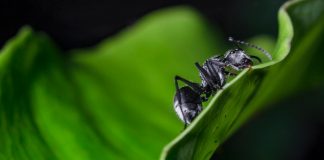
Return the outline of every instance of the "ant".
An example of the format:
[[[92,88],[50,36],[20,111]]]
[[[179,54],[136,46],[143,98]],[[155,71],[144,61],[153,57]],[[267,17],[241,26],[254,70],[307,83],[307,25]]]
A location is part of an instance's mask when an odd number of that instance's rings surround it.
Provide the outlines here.
[[[236,49],[231,49],[227,51],[223,57],[218,55],[212,57],[206,60],[201,67],[196,61],[195,65],[199,72],[201,80],[201,84],[195,83],[185,79],[179,76],[175,76],[175,80],[176,92],[174,99],[174,109],[179,117],[184,123],[186,128],[199,114],[202,110],[202,102],[206,102],[210,96],[214,94],[219,90],[225,85],[227,76],[236,76],[236,74],[227,69],[230,68],[236,71],[239,71],[246,68],[250,68],[253,64],[252,59],[256,59],[260,64],[262,62],[259,57],[246,54],[244,50],[239,47],[240,44],[259,50],[271,60],[273,59],[270,54],[262,48],[255,45],[240,40],[236,40],[231,37],[230,36],[228,40],[236,45]],[[183,87],[179,88],[178,81],[181,81],[187,85]]]

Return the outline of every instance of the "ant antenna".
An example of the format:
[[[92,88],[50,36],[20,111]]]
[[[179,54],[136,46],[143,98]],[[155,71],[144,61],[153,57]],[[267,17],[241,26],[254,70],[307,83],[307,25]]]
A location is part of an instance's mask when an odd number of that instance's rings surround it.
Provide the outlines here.
[[[237,44],[237,45],[239,44],[243,44],[249,47],[254,48],[260,51],[265,55],[271,60],[272,60],[272,57],[269,52],[266,51],[260,47],[253,44],[248,43],[244,41],[239,40],[235,40],[233,37],[229,37],[228,40],[231,42],[233,42]]]

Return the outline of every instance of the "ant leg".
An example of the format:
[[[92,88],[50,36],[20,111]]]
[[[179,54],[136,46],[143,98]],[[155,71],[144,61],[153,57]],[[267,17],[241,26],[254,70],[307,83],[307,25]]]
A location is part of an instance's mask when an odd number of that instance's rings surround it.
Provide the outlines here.
[[[199,85],[196,83],[190,82],[190,81],[185,79],[181,77],[176,75],[175,77],[176,85],[178,80],[179,80],[186,84],[193,89],[193,90],[199,94],[201,94],[203,92]]]
[[[218,73],[213,69],[215,68],[210,66],[210,63],[207,59],[206,64],[206,66],[209,71],[209,72],[211,75],[215,75]],[[217,82],[217,79],[216,81],[215,76],[210,76],[212,82]],[[203,68],[202,68],[202,69],[206,70]]]
[[[214,67],[210,65],[212,64],[210,64],[211,62],[207,60],[206,63],[206,65],[209,71],[213,73],[210,74],[215,75],[217,75],[218,74]],[[215,77],[215,76],[213,76],[211,77],[214,83],[215,82],[218,80],[212,78],[216,78]]]
[[[260,63],[262,63],[262,61],[259,57],[251,55],[249,56],[254,59],[255,59]]]
[[[220,71],[217,71],[213,65],[213,63],[212,61],[207,60],[206,63],[206,65],[209,71],[213,73],[210,74],[214,75],[212,77],[213,82],[217,84],[217,88],[220,89],[222,89],[223,84],[225,81],[225,76],[224,78],[223,74],[219,74]],[[214,63],[215,64],[219,67],[216,68],[221,68],[223,64],[220,62],[221,63]]]
[[[202,75],[202,79],[205,81],[209,84],[213,86],[215,86],[215,85],[211,78],[205,69],[199,65],[200,64],[196,62],[195,64],[197,68],[201,74]]]

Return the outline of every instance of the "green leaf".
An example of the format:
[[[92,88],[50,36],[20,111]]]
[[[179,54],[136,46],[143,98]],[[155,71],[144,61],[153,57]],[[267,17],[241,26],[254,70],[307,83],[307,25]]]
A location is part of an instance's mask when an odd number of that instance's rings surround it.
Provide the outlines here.
[[[223,143],[245,122],[256,113],[266,108],[270,104],[275,102],[297,92],[316,87],[320,87],[324,85],[324,77],[321,70],[324,67],[322,62],[324,55],[320,53],[324,50],[323,45],[324,13],[324,5],[323,1],[317,0],[310,0],[308,1],[289,1],[281,7],[278,14],[279,22],[279,33],[276,45],[272,53],[274,60],[260,65],[254,66],[252,71],[246,70],[225,86],[223,90],[218,92],[198,118],[182,133],[168,145],[164,149],[160,159],[209,159],[216,149]],[[292,41],[293,32],[293,28],[295,36]],[[290,47],[292,48],[289,54]]]
[[[2,50],[0,56],[0,159],[75,159],[79,160],[108,159],[158,159],[163,146],[175,137],[181,130],[183,126],[174,113],[172,106],[174,91],[174,76],[178,74],[195,80],[199,80],[193,64],[196,60],[201,62],[213,54],[214,50],[222,47],[217,39],[218,33],[211,30],[203,19],[193,9],[186,7],[176,7],[153,13],[145,17],[134,26],[90,49],[72,50],[68,57],[63,55],[44,34],[34,32],[29,28],[24,28],[14,39],[10,40]]]

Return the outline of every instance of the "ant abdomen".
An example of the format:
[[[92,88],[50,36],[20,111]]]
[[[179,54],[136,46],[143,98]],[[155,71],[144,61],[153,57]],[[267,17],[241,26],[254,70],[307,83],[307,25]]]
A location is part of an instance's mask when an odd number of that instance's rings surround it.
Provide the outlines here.
[[[195,118],[202,110],[202,102],[199,94],[197,93],[189,87],[187,86],[180,88],[176,93],[176,94],[174,98],[174,108],[179,118],[186,124],[190,124]]]

